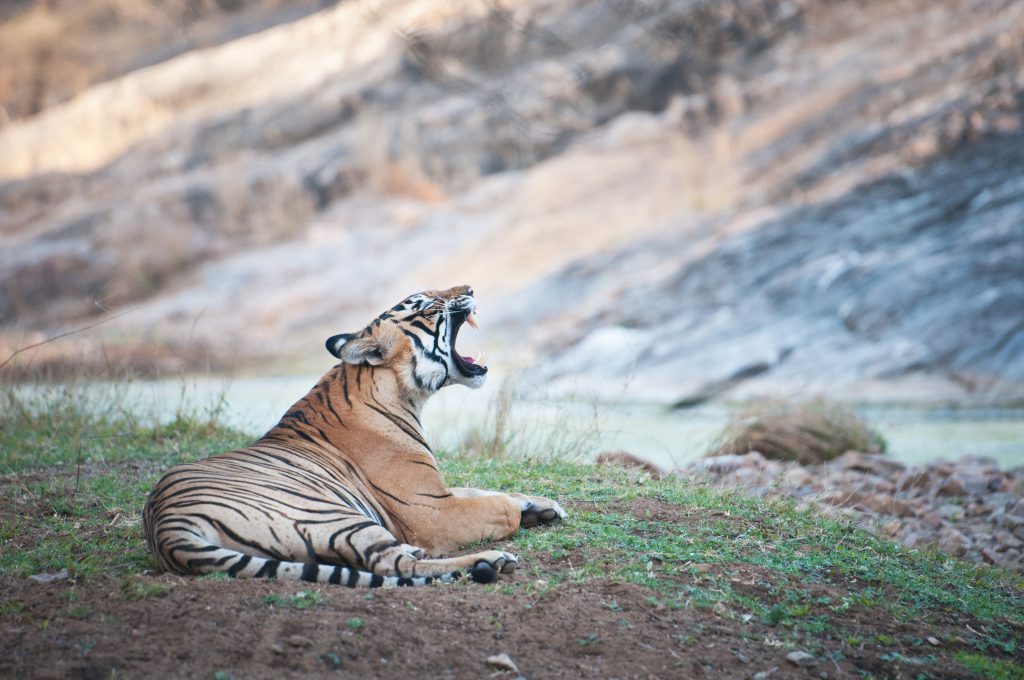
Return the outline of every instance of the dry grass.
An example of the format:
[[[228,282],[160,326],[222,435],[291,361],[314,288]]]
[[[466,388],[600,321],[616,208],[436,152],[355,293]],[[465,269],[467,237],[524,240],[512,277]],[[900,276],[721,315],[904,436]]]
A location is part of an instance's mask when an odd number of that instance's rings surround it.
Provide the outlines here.
[[[514,371],[503,378],[497,391],[491,396],[485,417],[462,433],[457,449],[464,456],[500,460],[511,458],[539,461],[577,461],[587,459],[596,452],[601,441],[600,416],[596,404],[576,405],[563,401],[551,401],[535,396],[525,400],[520,389],[520,375]]]
[[[818,463],[835,458],[850,450],[871,453],[885,452],[885,443],[881,435],[867,426],[851,408],[828,400],[817,399],[798,402],[760,402],[745,409],[726,426],[718,440],[720,444],[708,452],[708,456],[742,453],[757,451],[771,459],[795,461],[805,465]]]

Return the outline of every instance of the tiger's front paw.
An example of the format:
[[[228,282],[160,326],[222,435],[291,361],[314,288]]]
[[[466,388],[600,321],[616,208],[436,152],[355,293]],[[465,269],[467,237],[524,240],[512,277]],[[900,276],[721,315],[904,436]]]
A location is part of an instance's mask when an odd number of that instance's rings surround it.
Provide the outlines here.
[[[521,501],[521,527],[528,528],[543,524],[547,524],[566,518],[566,511],[555,501],[540,497],[524,497]]]

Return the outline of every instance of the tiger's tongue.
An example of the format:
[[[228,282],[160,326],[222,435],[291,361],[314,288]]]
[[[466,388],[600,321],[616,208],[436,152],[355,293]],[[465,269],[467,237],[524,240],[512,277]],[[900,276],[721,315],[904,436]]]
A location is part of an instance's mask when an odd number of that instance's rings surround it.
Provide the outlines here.
[[[471,364],[477,363],[473,357],[460,355],[463,361],[464,361]]]

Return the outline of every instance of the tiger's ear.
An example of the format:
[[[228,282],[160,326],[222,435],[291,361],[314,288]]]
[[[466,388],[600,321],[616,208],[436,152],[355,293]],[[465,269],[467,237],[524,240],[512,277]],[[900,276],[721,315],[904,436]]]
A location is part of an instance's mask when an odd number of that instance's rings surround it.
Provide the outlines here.
[[[335,357],[341,359],[341,351],[345,344],[352,340],[356,337],[356,334],[348,333],[344,333],[329,337],[326,341],[325,345],[329,353]]]
[[[389,341],[392,335],[385,333],[379,332],[374,335],[341,334],[333,336],[326,341],[327,348],[330,353],[344,362],[355,365],[364,364],[378,366],[384,363],[390,356],[394,343]]]

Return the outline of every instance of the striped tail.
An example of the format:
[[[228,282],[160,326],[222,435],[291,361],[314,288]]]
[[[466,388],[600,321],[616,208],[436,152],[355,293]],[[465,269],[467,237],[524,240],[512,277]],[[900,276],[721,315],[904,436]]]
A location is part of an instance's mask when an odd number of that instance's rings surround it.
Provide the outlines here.
[[[224,573],[233,578],[263,578],[340,585],[352,588],[363,587],[375,588],[379,587],[422,586],[436,582],[449,583],[462,578],[462,572],[455,571],[436,576],[406,577],[386,576],[341,566],[318,563],[302,563],[255,556],[212,544],[198,545],[192,544],[172,545],[167,552],[167,559],[157,559],[169,571],[184,574],[201,574]],[[190,555],[185,559],[173,556],[178,550]]]

